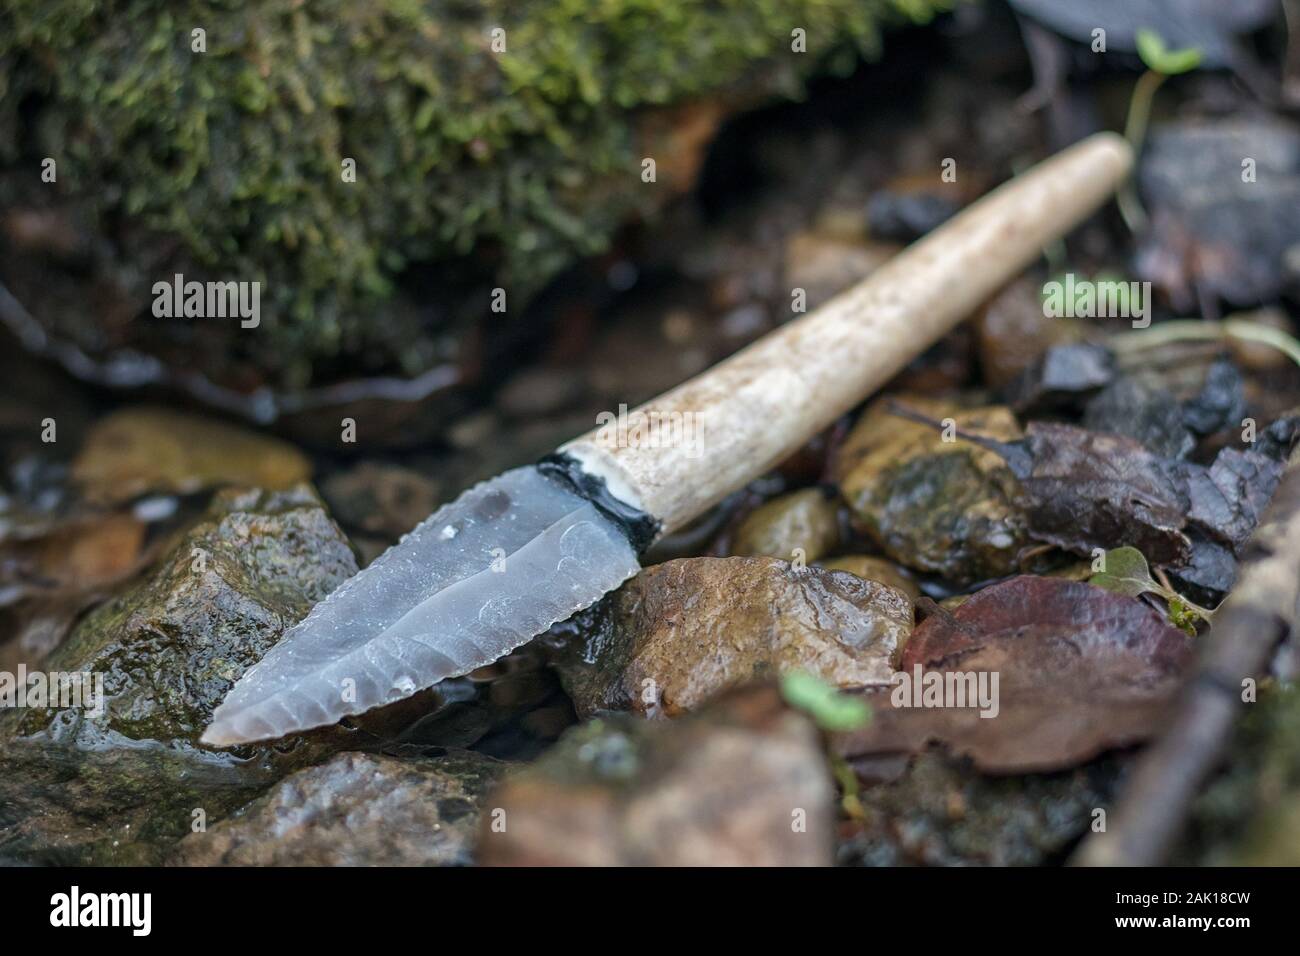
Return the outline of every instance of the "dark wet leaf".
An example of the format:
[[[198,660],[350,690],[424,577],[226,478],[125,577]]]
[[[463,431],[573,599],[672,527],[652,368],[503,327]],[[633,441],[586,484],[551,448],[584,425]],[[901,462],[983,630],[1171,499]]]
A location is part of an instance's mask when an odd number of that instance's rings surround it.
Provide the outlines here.
[[[902,679],[939,681],[971,687],[983,672],[985,697],[960,707],[950,696],[944,705],[902,706],[901,686],[865,694],[874,716],[868,728],[836,737],[836,751],[847,758],[918,752],[937,740],[955,755],[970,757],[982,770],[997,772],[1047,771],[1073,766],[1102,752],[1144,740],[1158,729],[1191,655],[1189,639],[1145,603],[1083,583],[1053,578],[1021,576],[979,591],[951,614],[936,614],[919,626],[904,654]]]
[[[1193,530],[1187,534],[1192,546],[1191,556],[1185,564],[1168,567],[1167,571],[1173,583],[1183,591],[1202,603],[1216,603],[1230,590],[1236,579],[1238,562],[1231,549],[1213,540],[1203,533]]]
[[[1285,462],[1300,438],[1300,412],[1293,411],[1275,420],[1258,436],[1255,448],[1258,453],[1280,462]]]
[[[1270,457],[1253,452],[1244,452],[1234,448],[1223,448],[1208,469],[1192,463],[1178,469],[1185,477],[1189,500],[1188,523],[1228,546],[1235,552],[1246,542],[1281,478],[1284,465]]]
[[[1210,591],[1226,592],[1236,572],[1216,554],[1196,555],[1205,542],[1222,545],[1231,558],[1251,534],[1280,477],[1282,464],[1269,455],[1224,448],[1211,467],[1157,456],[1131,438],[1056,423],[1031,422],[1023,439],[1004,443],[960,431],[961,436],[1000,455],[1022,484],[1031,536],[1084,556],[1095,550],[1134,546],[1154,563],[1174,568],[1201,567],[1198,584]],[[895,412],[921,422],[929,419],[897,403]]]
[[[1133,439],[1060,424],[1037,422],[1029,424],[1024,439],[1004,446],[1002,453],[1027,494],[1029,526],[1034,537],[1079,554],[1090,555],[1093,548],[1133,545],[1159,563],[1179,564],[1189,558],[1192,545],[1183,532],[1189,500],[1183,483],[1171,479],[1167,460],[1155,455]]]

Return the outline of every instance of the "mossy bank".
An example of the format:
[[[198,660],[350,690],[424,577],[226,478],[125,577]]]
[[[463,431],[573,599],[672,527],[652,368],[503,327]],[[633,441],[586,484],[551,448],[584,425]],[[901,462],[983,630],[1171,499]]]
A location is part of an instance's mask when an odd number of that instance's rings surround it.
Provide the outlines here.
[[[482,313],[494,286],[509,289],[512,311],[571,261],[603,249],[617,224],[656,205],[674,189],[672,161],[660,162],[656,184],[642,182],[643,157],[668,157],[690,129],[686,120],[645,124],[646,114],[685,104],[753,103],[771,95],[797,95],[808,75],[850,66],[878,49],[882,26],[926,19],[950,0],[542,0],[522,6],[499,0],[345,3],[334,0],[162,4],[148,0],[14,0],[0,14],[0,213],[35,204],[73,210],[78,224],[112,250],[112,278],[125,286],[123,311],[146,317],[151,283],[183,271],[187,278],[262,282],[263,328],[238,346],[255,365],[291,384],[317,378],[331,358],[363,356],[409,374],[435,361],[438,337],[454,332],[448,291],[483,290]],[[101,346],[120,330],[94,318],[80,343]],[[424,284],[405,306],[397,304],[414,273]],[[60,326],[36,301],[25,303],[46,325]],[[57,181],[41,181],[46,158],[56,160]],[[355,183],[345,175],[345,160],[355,160]],[[151,328],[154,343],[169,332]]]

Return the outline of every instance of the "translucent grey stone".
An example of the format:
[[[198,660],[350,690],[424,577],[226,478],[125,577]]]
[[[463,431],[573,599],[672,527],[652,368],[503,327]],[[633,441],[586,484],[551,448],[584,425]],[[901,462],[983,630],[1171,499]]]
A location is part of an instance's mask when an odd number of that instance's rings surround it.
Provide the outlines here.
[[[403,698],[443,680],[489,664],[610,591],[639,570],[636,555],[622,531],[590,503],[529,466],[511,471],[478,485],[432,515],[370,565],[323,600],[239,680],[215,712],[202,740],[216,747],[267,739],[327,724]]]

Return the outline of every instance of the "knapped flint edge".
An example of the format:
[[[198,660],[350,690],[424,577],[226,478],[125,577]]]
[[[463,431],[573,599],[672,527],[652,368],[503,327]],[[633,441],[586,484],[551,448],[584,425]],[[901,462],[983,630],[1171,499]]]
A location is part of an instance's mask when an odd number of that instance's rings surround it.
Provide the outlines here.
[[[657,537],[662,523],[652,515],[622,500],[610,491],[604,478],[589,473],[576,458],[566,453],[556,452],[541,459],[536,466],[539,472],[589,501],[624,533],[638,556],[644,553]]]

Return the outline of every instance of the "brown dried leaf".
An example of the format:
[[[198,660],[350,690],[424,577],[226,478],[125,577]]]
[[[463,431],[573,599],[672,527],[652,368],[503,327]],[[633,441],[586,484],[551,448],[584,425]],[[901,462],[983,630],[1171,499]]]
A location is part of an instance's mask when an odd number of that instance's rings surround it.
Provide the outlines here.
[[[898,687],[867,694],[875,716],[866,729],[837,737],[836,750],[850,759],[923,750],[930,742],[941,742],[954,754],[968,756],[983,770],[997,772],[1045,771],[1073,766],[1104,751],[1142,741],[1156,732],[1191,654],[1188,638],[1142,602],[1079,582],[1023,575],[983,590],[952,613],[934,615],[918,627],[903,656],[904,677],[933,672],[955,686],[957,674],[986,674],[988,688],[997,674],[996,716],[982,717],[980,706],[894,706],[901,697]]]

